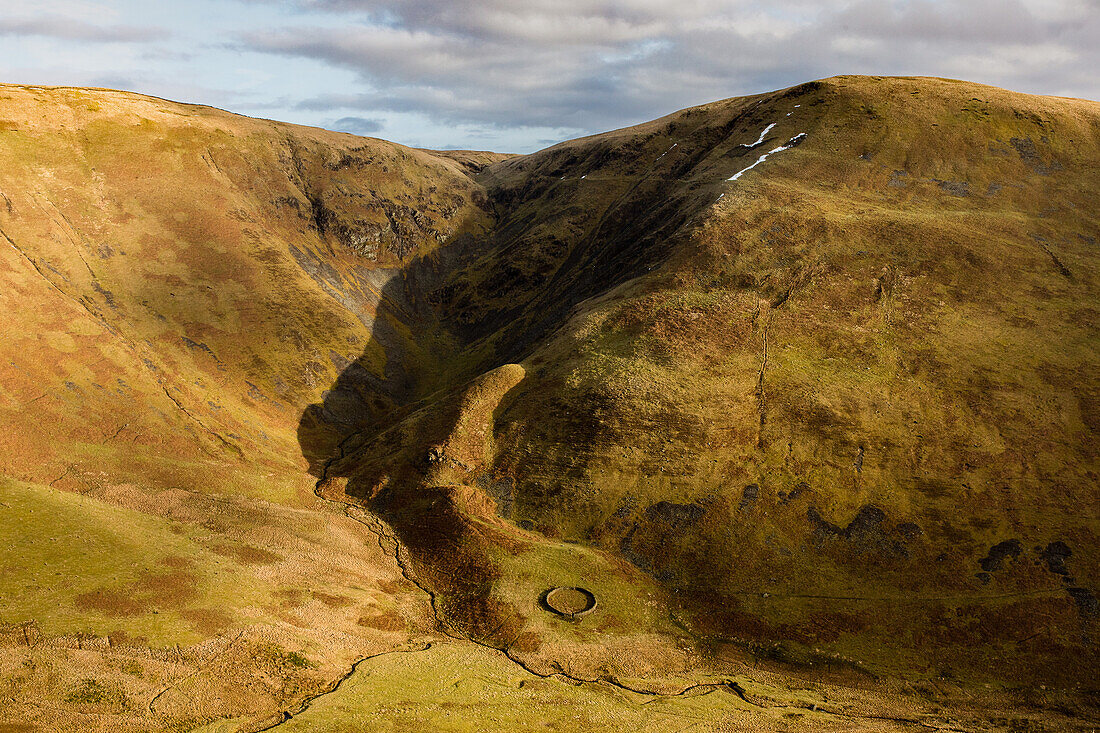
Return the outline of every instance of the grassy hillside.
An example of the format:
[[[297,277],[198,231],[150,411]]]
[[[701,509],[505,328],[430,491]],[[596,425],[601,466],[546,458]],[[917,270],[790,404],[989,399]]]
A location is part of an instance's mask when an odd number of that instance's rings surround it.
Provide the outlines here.
[[[130,469],[144,480],[174,459],[172,483],[189,474],[189,489],[213,482],[209,465],[230,464],[239,475],[217,480],[242,492],[288,501],[303,493],[295,431],[302,406],[319,397],[348,363],[368,351],[374,373],[385,377],[386,361],[373,319],[381,287],[413,252],[430,250],[464,226],[476,227],[485,216],[475,199],[479,192],[459,162],[379,141],[272,123],[122,93],[4,86],[0,226],[6,277],[4,334],[11,374],[5,385],[5,472],[30,480],[81,482],[108,463],[113,473]],[[381,391],[401,394],[401,377],[394,377]],[[391,338],[399,343],[409,335],[395,327]],[[392,351],[417,353],[412,344]]]
[[[841,78],[688,110],[665,119],[494,164],[481,175],[500,219],[467,266],[451,270],[427,295],[465,342],[470,373],[513,362],[444,394],[392,427],[356,435],[327,475],[350,477],[346,493],[368,500],[396,529],[454,625],[501,648],[550,646],[553,653],[516,652],[543,662],[558,655],[558,632],[586,648],[594,670],[608,663],[608,639],[547,630],[525,602],[534,589],[586,580],[629,609],[641,574],[658,582],[674,615],[706,657],[732,645],[792,660],[837,659],[874,673],[944,676],[975,681],[1081,684],[1096,661],[1096,556],[1097,227],[1099,108],[1092,102],[1038,98],[943,80]],[[655,654],[637,634],[668,632],[627,613],[613,619],[643,667]],[[411,264],[409,282],[434,263],[430,255]],[[516,572],[536,577],[516,588]],[[632,669],[618,650],[613,664]]]
[[[7,553],[5,669],[20,670],[11,720],[96,726],[326,729],[365,719],[448,728],[568,726],[591,703],[591,725],[657,728],[687,716],[717,727],[892,729],[921,723],[993,730],[1004,716],[1058,729],[1094,723],[1100,582],[1097,469],[1100,105],[937,79],[838,77],[764,95],[726,100],[523,156],[425,151],[115,92],[0,86],[0,267],[4,268],[3,460]],[[94,662],[61,640],[80,633],[157,651],[184,644],[154,672],[122,678],[110,647]],[[599,605],[574,621],[548,613],[539,598],[552,586],[589,588]],[[161,576],[186,573],[187,593],[163,600]],[[74,542],[48,545],[46,515],[56,520]],[[82,579],[50,586],[37,565]],[[472,712],[465,700],[497,700]]]
[[[379,141],[256,120],[119,92],[0,86],[0,254],[3,362],[0,396],[4,585],[0,588],[4,681],[18,721],[39,721],[47,729],[128,725],[140,730],[182,729],[225,713],[261,716],[342,674],[356,655],[387,648],[430,626],[419,590],[403,579],[370,530],[317,497],[296,437],[302,410],[322,397],[342,370],[366,351],[373,361],[354,414],[406,397],[405,376],[425,363],[405,324],[375,324],[381,287],[415,251],[428,251],[464,227],[482,227],[484,200],[467,171],[500,156],[477,154],[438,156]]]

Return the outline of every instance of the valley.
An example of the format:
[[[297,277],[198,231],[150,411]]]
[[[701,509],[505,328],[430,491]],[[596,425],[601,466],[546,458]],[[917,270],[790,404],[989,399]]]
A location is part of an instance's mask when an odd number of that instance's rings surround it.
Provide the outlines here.
[[[1100,573],[1098,496],[1100,105],[935,78],[835,77],[765,94],[722,100],[526,155],[426,150],[109,90],[0,85],[0,269],[4,270],[0,560],[0,729],[33,730],[399,730],[612,730],[1076,730],[1096,727]]]

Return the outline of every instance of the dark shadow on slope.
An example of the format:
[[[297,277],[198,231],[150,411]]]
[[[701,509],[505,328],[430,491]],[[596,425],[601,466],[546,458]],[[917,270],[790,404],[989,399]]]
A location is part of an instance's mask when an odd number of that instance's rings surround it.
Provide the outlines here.
[[[488,596],[496,576],[490,550],[515,540],[471,519],[483,506],[468,496],[482,477],[474,472],[463,478],[464,487],[440,485],[435,476],[438,462],[450,460],[433,452],[451,436],[459,417],[462,388],[472,379],[502,365],[522,361],[567,320],[577,304],[654,270],[686,239],[693,225],[714,200],[713,173],[715,150],[736,146],[729,136],[737,125],[758,125],[745,109],[731,109],[729,118],[696,118],[689,113],[641,136],[589,141],[498,164],[482,175],[496,222],[489,233],[463,232],[427,256],[415,257],[393,274],[383,288],[365,354],[345,368],[322,401],[305,409],[298,430],[300,446],[322,493],[336,486],[387,521],[409,552],[418,579],[437,595],[437,608],[449,624],[475,638],[505,638],[517,612],[494,604]],[[671,137],[680,141],[675,155],[659,157]],[[385,352],[385,368],[380,376],[376,365],[378,352]]]
[[[341,491],[389,523],[411,562],[415,581],[433,593],[437,615],[444,626],[486,643],[508,637],[518,613],[491,600],[490,592],[497,575],[490,556],[490,539],[483,528],[473,526],[453,486],[435,485],[431,463],[446,459],[431,451],[453,431],[459,416],[460,386],[474,375],[452,369],[451,363],[459,349],[428,304],[425,294],[437,280],[441,256],[415,260],[393,275],[381,292],[369,345],[362,356],[345,368],[321,402],[309,406],[301,416],[298,433],[301,449],[318,483],[318,493],[338,498]],[[385,351],[384,374],[377,375],[377,351]],[[408,341],[407,333],[424,340],[420,343]],[[456,239],[456,249],[470,244]]]

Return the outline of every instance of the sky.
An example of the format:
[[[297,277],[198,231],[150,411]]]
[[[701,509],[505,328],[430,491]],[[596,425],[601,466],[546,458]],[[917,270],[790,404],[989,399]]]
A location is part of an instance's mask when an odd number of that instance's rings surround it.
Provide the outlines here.
[[[1024,92],[1100,99],[1100,0],[563,0],[57,0],[0,0],[0,82],[116,88],[227,109],[234,112],[378,137],[417,147],[478,149],[525,153],[563,140],[657,118],[678,109],[728,97],[769,91],[836,74],[927,75],[966,79]]]

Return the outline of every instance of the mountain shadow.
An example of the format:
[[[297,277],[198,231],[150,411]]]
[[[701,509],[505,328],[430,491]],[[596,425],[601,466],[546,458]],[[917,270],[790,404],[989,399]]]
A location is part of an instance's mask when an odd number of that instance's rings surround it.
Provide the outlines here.
[[[719,115],[690,110],[641,126],[558,145],[535,155],[505,160],[471,172],[486,194],[483,208],[492,221],[488,226],[472,224],[426,254],[415,253],[401,268],[390,272],[377,301],[370,343],[357,361],[347,364],[322,401],[305,409],[298,428],[300,446],[322,491],[338,482],[345,494],[383,517],[394,529],[426,584],[441,593],[443,615],[465,632],[482,636],[486,629],[506,630],[509,611],[485,606],[494,576],[489,547],[515,541],[484,523],[475,528],[470,519],[497,514],[488,495],[469,489],[481,470],[446,449],[471,409],[471,392],[498,391],[497,402],[521,380],[522,368],[499,371],[526,359],[584,301],[653,271],[688,240],[713,202],[715,182],[734,160],[750,157],[754,146],[740,144],[741,131],[763,127],[768,113],[756,108],[757,97],[722,104]]]
[[[824,665],[821,649],[888,668],[959,670],[992,677],[998,648],[1028,641],[1029,677],[1073,685],[1094,658],[1095,590],[1094,527],[1070,508],[1095,501],[1095,378],[1082,385],[1065,375],[1094,374],[1096,329],[1085,316],[1096,254],[1091,202],[1096,188],[1094,103],[1032,99],[945,80],[843,78],[684,110],[667,118],[490,164],[471,174],[484,193],[485,220],[408,259],[382,285],[367,349],[300,419],[299,440],[322,495],[362,505],[390,523],[412,575],[432,593],[442,625],[499,648],[512,648],[529,629],[544,630],[532,604],[546,587],[522,586],[565,576],[599,553],[599,572],[617,579],[598,590],[600,614],[627,629],[655,628],[624,589],[655,581],[651,603],[697,643],[712,650],[794,644],[782,657]],[[1066,572],[1044,571],[1035,546],[1069,547]],[[1021,551],[987,572],[983,556],[1011,538]]]

